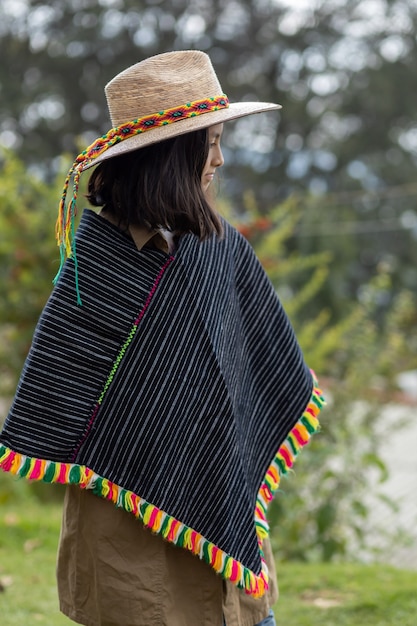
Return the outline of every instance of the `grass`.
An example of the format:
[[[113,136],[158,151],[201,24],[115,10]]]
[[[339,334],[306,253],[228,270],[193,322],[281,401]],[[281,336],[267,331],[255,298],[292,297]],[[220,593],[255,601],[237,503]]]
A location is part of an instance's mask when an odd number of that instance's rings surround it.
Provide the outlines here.
[[[13,483],[7,475],[7,482],[1,475],[0,490],[0,583],[2,590],[0,594],[0,626],[34,626],[38,624],[48,626],[69,626],[74,623],[59,613],[55,577],[55,563],[61,516],[61,502],[43,502],[34,497],[22,480],[17,483],[18,490],[13,494],[2,486]],[[47,487],[45,484],[38,487]]]
[[[288,563],[281,566],[281,574],[278,574],[281,597],[275,608],[277,625],[296,626],[415,626],[417,622],[417,572],[404,571],[382,565],[372,566],[351,563],[335,564],[300,564]]]
[[[368,566],[350,563],[338,564],[308,564],[282,563],[277,565],[281,597],[275,608],[277,626],[394,626],[415,626],[417,622],[417,572],[405,571],[386,566]],[[60,526],[61,506],[58,498],[56,502],[41,500],[50,486],[37,485],[38,498],[34,497],[23,481],[13,485],[9,477],[0,476],[0,585],[0,626],[70,626],[72,622],[59,613],[55,579],[55,558]]]

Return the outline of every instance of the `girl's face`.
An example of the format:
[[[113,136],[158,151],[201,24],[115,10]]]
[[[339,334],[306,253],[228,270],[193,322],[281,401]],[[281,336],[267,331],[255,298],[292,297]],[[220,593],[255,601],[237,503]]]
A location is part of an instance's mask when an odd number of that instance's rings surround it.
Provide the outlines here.
[[[224,162],[223,156],[220,145],[221,136],[223,131],[223,124],[219,124],[212,126],[208,129],[209,141],[209,151],[207,159],[202,172],[201,181],[203,191],[207,190],[215,175],[216,168],[222,166]]]

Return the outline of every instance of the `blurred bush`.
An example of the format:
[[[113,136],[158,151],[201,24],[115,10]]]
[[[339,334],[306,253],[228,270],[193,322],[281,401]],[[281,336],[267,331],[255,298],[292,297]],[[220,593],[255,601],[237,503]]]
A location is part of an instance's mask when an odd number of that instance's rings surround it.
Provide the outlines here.
[[[403,289],[389,299],[390,305],[381,312],[380,303],[390,286],[390,275],[382,265],[372,281],[363,288],[361,301],[344,302],[344,316],[322,306],[321,293],[332,270],[332,256],[327,252],[303,256],[292,248],[292,237],[309,208],[307,196],[302,203],[290,198],[265,216],[259,212],[253,198],[248,195],[244,217],[233,218],[226,201],[222,208],[251,243],[269,275],[293,324],[307,362],[315,371],[323,387],[328,404],[321,413],[322,431],[302,453],[294,468],[295,477],[285,477],[269,511],[269,519],[273,544],[279,558],[295,560],[332,560],[348,556],[364,547],[369,536],[369,516],[373,498],[380,498],[391,509],[395,505],[378,493],[369,494],[371,478],[384,482],[389,472],[379,455],[381,408],[397,395],[397,376],[400,372],[417,367],[417,308],[415,295]],[[396,529],[374,528],[377,533],[390,534],[391,540],[396,540]]]
[[[0,156],[1,160],[0,179],[0,264],[1,270],[0,293],[0,396],[9,396],[14,390],[17,378],[30,345],[35,324],[52,287],[52,280],[58,267],[59,255],[54,238],[54,222],[56,218],[58,202],[60,197],[58,183],[49,184],[28,173],[23,163],[8,151],[3,151]]]

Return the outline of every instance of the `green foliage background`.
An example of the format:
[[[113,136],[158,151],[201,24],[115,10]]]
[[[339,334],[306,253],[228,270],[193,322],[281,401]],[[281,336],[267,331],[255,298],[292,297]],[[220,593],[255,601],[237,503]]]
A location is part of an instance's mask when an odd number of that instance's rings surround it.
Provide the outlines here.
[[[262,100],[282,103],[282,112],[242,119],[226,127],[224,141],[226,162],[224,175],[230,202],[239,211],[246,189],[252,189],[263,213],[294,194],[309,195],[302,227],[293,239],[293,247],[311,255],[324,249],[333,250],[332,272],[320,295],[333,310],[342,314],[340,302],[358,297],[381,263],[389,267],[392,279],[388,300],[403,287],[417,292],[417,217],[415,172],[417,156],[417,115],[415,106],[417,49],[417,5],[403,0],[318,0],[314,2],[279,0],[178,0],[169,3],[162,0],[22,0],[18,1],[0,0],[2,19],[0,23],[0,143],[14,149],[26,164],[51,180],[57,170],[57,157],[66,152],[74,155],[110,127],[103,89],[105,84],[120,71],[145,57],[170,50],[196,48],[209,52],[222,85],[231,100]]]

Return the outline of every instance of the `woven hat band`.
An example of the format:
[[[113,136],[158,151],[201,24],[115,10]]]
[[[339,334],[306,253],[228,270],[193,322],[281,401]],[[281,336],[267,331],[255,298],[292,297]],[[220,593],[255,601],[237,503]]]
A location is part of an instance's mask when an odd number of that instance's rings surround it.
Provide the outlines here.
[[[195,117],[202,114],[229,108],[229,101],[225,93],[211,98],[205,98],[167,109],[124,123],[110,130],[104,135],[96,140],[84,151],[77,158],[74,164],[81,164],[85,165],[100,155],[110,147],[118,143],[135,135],[141,134],[150,130],[189,118]]]

